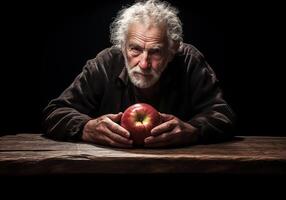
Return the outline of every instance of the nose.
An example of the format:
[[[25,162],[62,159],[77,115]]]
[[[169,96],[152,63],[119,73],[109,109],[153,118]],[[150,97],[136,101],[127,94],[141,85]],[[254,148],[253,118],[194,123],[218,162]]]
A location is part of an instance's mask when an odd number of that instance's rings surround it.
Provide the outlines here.
[[[146,51],[144,51],[141,56],[139,64],[139,67],[144,70],[144,69],[148,69],[150,66],[148,55],[148,52]]]

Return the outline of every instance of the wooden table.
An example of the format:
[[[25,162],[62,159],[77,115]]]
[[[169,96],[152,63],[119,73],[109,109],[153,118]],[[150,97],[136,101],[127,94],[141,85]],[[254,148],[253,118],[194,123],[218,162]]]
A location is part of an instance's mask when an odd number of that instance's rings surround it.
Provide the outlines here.
[[[175,174],[179,173],[196,174],[280,174],[286,175],[286,137],[262,137],[256,136],[246,137],[240,136],[231,141],[216,144],[198,145],[183,148],[161,149],[127,149],[111,148],[97,145],[81,143],[63,142],[56,141],[45,138],[40,134],[28,134],[23,133],[14,135],[8,135],[0,137],[0,175],[27,175],[76,174]]]

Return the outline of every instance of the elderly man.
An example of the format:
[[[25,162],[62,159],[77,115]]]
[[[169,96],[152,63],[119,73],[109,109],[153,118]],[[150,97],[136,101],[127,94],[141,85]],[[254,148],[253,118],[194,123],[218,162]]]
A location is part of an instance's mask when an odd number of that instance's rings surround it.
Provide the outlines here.
[[[216,77],[213,71],[204,59],[203,55],[193,46],[182,42],[182,24],[177,15],[177,10],[167,3],[153,0],[139,2],[120,11],[117,17],[111,26],[111,40],[113,46],[102,51],[93,59],[88,61],[82,72],[76,78],[72,84],[57,98],[51,101],[44,111],[44,123],[47,130],[47,135],[53,138],[66,140],[71,139],[81,140],[92,143],[127,148],[132,147],[133,142],[130,138],[130,133],[120,125],[122,113],[128,106],[138,102],[148,103],[156,108],[160,113],[163,123],[154,128],[151,132],[152,136],[145,138],[144,147],[159,147],[178,146],[217,141],[231,137],[230,131],[233,126],[234,114],[222,96]]]

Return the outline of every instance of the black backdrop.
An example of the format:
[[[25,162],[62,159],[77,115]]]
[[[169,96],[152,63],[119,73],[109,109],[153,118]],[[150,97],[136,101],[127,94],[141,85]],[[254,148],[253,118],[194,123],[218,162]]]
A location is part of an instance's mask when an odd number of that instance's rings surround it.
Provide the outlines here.
[[[41,121],[41,111],[50,99],[58,96],[63,89],[67,87],[81,70],[87,59],[93,58],[101,50],[109,46],[109,25],[119,9],[124,5],[132,3],[132,0],[126,0],[116,1],[107,0],[90,3],[86,2],[59,4],[48,1],[30,4],[26,3],[11,4],[4,7],[5,13],[2,19],[2,41],[1,94],[1,134],[8,134],[18,132],[42,132]],[[282,6],[262,3],[250,5],[243,1],[228,3],[212,3],[204,1],[179,1],[171,0],[170,2],[180,10],[180,16],[184,25],[184,40],[193,44],[200,49],[216,72],[225,93],[225,97],[238,116],[237,135],[286,135],[286,130],[284,126],[285,100],[283,96],[285,81],[283,70],[285,66],[283,51],[285,44],[283,26]]]

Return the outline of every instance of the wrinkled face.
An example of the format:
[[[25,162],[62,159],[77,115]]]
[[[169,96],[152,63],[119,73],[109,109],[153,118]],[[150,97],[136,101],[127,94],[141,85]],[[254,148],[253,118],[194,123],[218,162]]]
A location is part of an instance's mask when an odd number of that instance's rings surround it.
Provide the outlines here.
[[[127,68],[128,74],[132,82],[136,87],[141,88],[148,88],[155,84],[159,79],[162,73],[166,67],[168,62],[168,44],[166,34],[164,27],[152,26],[148,26],[138,23],[134,23],[130,25],[125,45],[123,50],[125,57],[125,63]]]

